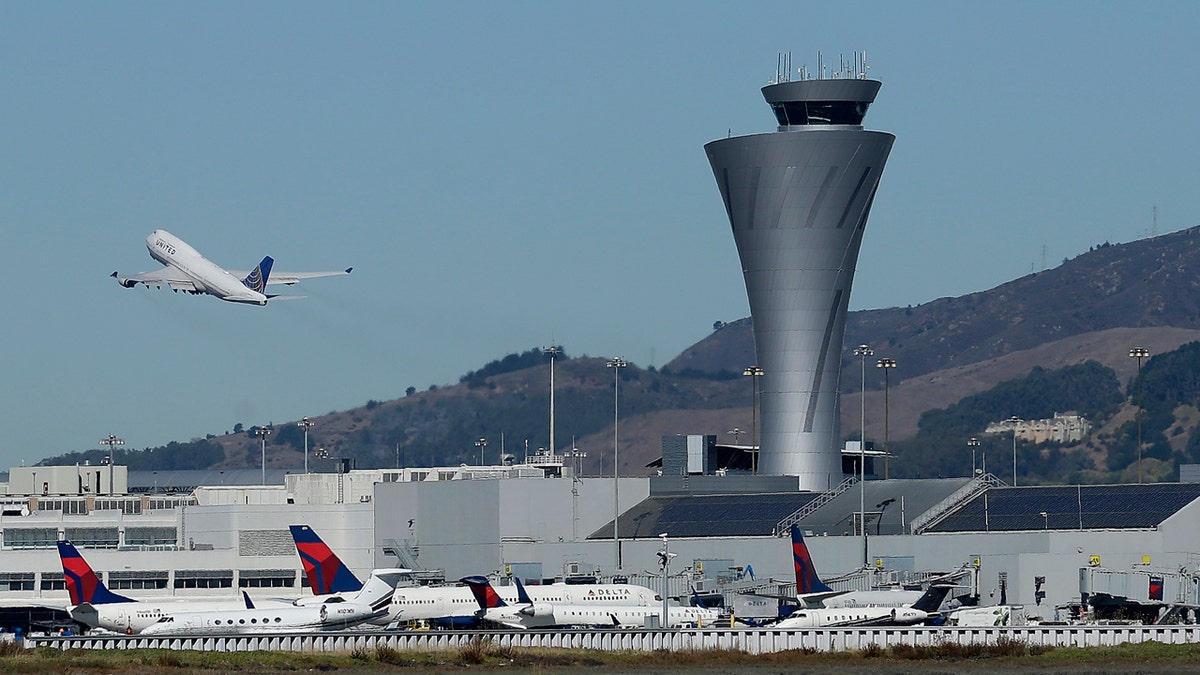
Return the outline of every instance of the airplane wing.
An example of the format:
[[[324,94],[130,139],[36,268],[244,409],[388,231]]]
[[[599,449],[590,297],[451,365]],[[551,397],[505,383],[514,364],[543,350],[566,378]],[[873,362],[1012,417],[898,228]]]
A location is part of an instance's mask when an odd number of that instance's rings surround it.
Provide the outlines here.
[[[128,288],[132,288],[139,283],[158,288],[165,286],[177,291],[181,290],[195,292],[202,290],[196,286],[195,282],[174,267],[166,266],[158,270],[127,276],[122,276],[117,272],[113,272],[111,276],[124,286]]]
[[[282,271],[273,269],[270,274],[267,280],[267,285],[274,285],[279,284],[288,285],[292,285],[304,279],[327,277],[333,276],[346,275],[350,274],[354,267],[349,267],[343,270],[314,272],[294,272]],[[229,270],[230,273],[238,277],[245,277],[250,272],[235,270]]]

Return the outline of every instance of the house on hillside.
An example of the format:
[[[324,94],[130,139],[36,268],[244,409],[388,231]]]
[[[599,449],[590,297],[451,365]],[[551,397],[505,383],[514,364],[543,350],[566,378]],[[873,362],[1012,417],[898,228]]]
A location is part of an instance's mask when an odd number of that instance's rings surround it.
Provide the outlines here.
[[[990,423],[985,430],[985,434],[1005,434],[1015,432],[1017,438],[1038,444],[1048,442],[1071,443],[1083,440],[1091,430],[1091,424],[1083,417],[1074,412],[1060,413],[1055,412],[1052,418],[1032,420],[1009,419]]]

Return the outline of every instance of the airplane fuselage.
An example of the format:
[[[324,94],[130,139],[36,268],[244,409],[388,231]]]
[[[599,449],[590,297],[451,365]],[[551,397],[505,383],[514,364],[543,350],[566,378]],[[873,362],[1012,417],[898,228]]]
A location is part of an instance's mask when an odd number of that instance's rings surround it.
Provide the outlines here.
[[[393,594],[388,617],[390,621],[410,621],[461,618],[472,618],[480,607],[467,586],[445,586],[439,587],[398,588]],[[554,584],[543,586],[527,586],[526,591],[534,602],[566,604],[586,607],[622,605],[633,607],[661,607],[662,598],[649,588],[631,584]],[[517,591],[512,585],[495,589],[501,598],[511,605],[517,604]]]
[[[536,602],[532,605],[496,607],[486,610],[482,616],[484,620],[515,628],[541,628],[575,626],[604,626],[626,628],[640,628],[646,625],[648,617],[661,617],[661,606],[596,605],[558,605]],[[668,607],[668,627],[702,627],[711,625],[717,621],[719,614],[716,610],[697,607]]]
[[[123,633],[138,633],[161,620],[165,616],[182,612],[238,610],[245,607],[244,601],[231,599],[222,601],[207,601],[185,600],[162,602],[129,602],[93,605],[87,603],[68,608],[72,618],[88,626]]]
[[[184,241],[164,230],[156,230],[147,237],[146,243],[151,257],[163,264],[175,268],[192,280],[194,284],[205,292],[227,301],[259,305],[265,305],[268,300],[266,295],[249,288],[239,279],[223,268],[210,261]]]
[[[184,612],[168,614],[140,632],[145,635],[198,634],[236,634],[306,632],[345,629],[378,617],[382,612],[373,610],[370,606],[356,603],[332,603],[313,607],[284,607]]]
[[[800,609],[773,625],[777,628],[795,628],[884,625],[913,625],[928,620],[930,615],[926,612],[908,607],[863,607],[859,608],[825,609]]]

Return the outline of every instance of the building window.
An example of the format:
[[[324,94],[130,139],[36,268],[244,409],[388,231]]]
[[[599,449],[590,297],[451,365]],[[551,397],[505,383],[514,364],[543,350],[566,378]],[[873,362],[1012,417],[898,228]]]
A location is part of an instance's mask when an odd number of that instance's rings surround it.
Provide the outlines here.
[[[233,570],[182,570],[175,573],[174,588],[178,589],[187,588],[233,588]]]
[[[127,515],[142,513],[142,503],[140,497],[117,499],[113,498],[95,499],[93,506],[93,510],[115,510]]]
[[[10,591],[30,591],[34,590],[35,573],[29,572],[15,572],[13,573],[0,573],[0,589],[6,589]]]
[[[38,503],[38,511],[60,511],[65,515],[86,515],[89,513],[86,500],[80,499],[40,499]]]
[[[50,573],[49,572],[41,574],[40,589],[43,591],[50,591],[65,590],[65,580],[62,573]]]
[[[169,575],[167,571],[158,570],[156,571],[115,571],[109,573],[108,584],[111,588],[126,590],[166,589]]]
[[[3,548],[7,550],[20,550],[51,549],[55,548],[58,537],[58,531],[54,528],[13,528],[3,530]]]
[[[127,527],[125,535],[125,545],[129,547],[175,547],[178,543],[177,529],[173,527]]]
[[[79,548],[104,549],[116,549],[119,545],[119,532],[117,528],[64,528],[64,536]]]
[[[239,588],[291,588],[295,586],[296,574],[294,570],[245,570],[240,573],[238,583]]]

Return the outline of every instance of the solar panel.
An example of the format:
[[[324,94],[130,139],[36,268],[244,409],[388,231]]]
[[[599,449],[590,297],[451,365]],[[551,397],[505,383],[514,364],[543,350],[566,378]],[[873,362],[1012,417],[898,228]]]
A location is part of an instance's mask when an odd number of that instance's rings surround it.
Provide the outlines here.
[[[650,497],[621,515],[619,531],[621,536],[635,538],[654,537],[663,532],[676,537],[731,536],[770,536],[779,521],[818,496],[818,493],[784,493],[780,494],[763,494],[676,496]],[[613,537],[611,523],[589,535],[589,539],[603,539]]]
[[[1200,484],[1190,483],[1007,487],[990,489],[955,509],[926,532],[1006,531],[1052,529],[1116,529],[1153,528],[1200,496]]]

